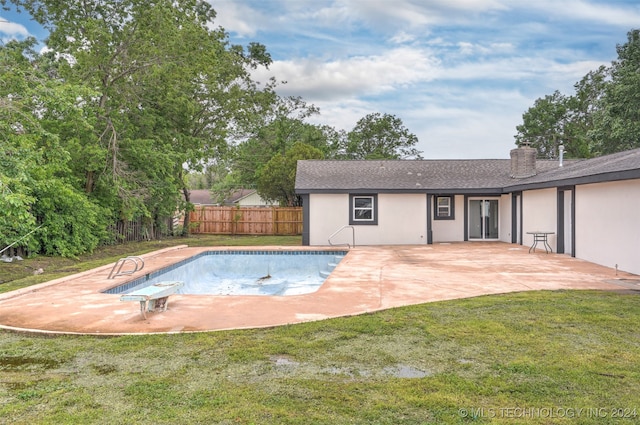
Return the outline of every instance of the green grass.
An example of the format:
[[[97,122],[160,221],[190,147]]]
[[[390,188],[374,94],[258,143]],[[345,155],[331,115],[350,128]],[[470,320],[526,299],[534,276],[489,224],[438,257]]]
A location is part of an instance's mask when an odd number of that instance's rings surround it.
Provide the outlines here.
[[[535,292],[483,297],[400,308],[366,315],[266,329],[171,335],[130,336],[109,338],[62,336],[56,338],[0,332],[0,422],[16,424],[106,423],[352,424],[560,423],[606,424],[637,423],[640,406],[640,340],[637,329],[640,318],[640,297],[634,294],[587,291]],[[404,377],[397,370],[420,372],[418,378]],[[634,417],[623,420],[611,416],[616,412]]]
[[[48,337],[0,331],[0,423],[21,424],[461,424],[473,423],[531,424],[631,424],[640,421],[640,298],[635,292],[543,291],[490,296],[398,308],[364,315],[265,329],[211,332],[192,334],[132,336],[105,338],[74,336]]]

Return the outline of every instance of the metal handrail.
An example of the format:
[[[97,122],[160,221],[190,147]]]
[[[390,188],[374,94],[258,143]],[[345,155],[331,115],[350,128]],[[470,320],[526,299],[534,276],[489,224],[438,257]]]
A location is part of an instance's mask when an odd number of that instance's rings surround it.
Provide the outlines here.
[[[350,248],[352,247],[351,246],[355,247],[355,230],[354,226],[350,225],[344,225],[336,231],[331,235],[329,236],[328,241],[329,245],[333,246],[340,245],[346,245]],[[338,244],[332,244],[331,239],[342,231],[347,228],[351,228],[352,232],[352,245],[348,243]]]
[[[133,256],[129,256],[124,258],[120,258],[114,265],[107,279],[112,279],[118,276],[123,275],[130,275],[144,268],[144,261],[141,257]],[[123,265],[128,261],[133,262],[134,266],[133,270],[128,270],[122,271]],[[119,268],[116,270],[119,264]]]
[[[37,230],[41,228],[43,225],[42,223],[41,225],[37,227],[22,237],[15,241],[11,244],[6,247],[0,251],[0,254],[7,250],[20,241],[24,239],[28,236],[33,233]]]

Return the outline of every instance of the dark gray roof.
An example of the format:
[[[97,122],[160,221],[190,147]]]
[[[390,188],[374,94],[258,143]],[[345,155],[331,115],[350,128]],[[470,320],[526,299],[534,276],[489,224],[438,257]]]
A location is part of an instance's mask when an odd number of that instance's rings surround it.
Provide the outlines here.
[[[640,178],[640,149],[634,149],[594,158],[566,163],[563,167],[556,167],[526,179],[513,181],[506,187],[509,189],[520,188],[543,187],[579,184],[586,183]]]
[[[502,193],[506,187],[510,190],[535,186],[554,186],[555,182],[606,174],[611,175],[627,170],[640,170],[640,149],[587,160],[570,160],[565,162],[563,167],[559,167],[558,161],[540,160],[536,162],[537,175],[526,179],[514,179],[510,177],[511,167],[510,159],[448,160],[310,160],[298,161],[295,187],[297,193],[328,192],[326,193],[367,191],[390,192],[415,192],[434,191],[462,193]]]

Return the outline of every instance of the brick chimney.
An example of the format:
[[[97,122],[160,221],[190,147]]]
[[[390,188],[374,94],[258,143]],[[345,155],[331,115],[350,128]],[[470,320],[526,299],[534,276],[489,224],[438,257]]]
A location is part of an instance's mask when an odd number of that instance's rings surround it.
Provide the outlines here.
[[[511,172],[510,176],[517,179],[531,177],[537,174],[536,169],[536,162],[537,150],[529,146],[527,142],[523,145],[510,151],[511,163]]]

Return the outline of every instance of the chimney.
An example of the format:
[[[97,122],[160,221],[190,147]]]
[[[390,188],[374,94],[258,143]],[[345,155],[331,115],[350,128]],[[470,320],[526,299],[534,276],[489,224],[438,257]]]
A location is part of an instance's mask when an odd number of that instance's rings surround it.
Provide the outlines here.
[[[511,177],[517,179],[531,177],[537,174],[536,169],[536,163],[537,149],[530,147],[528,143],[525,143],[524,145],[510,151],[511,163]]]

